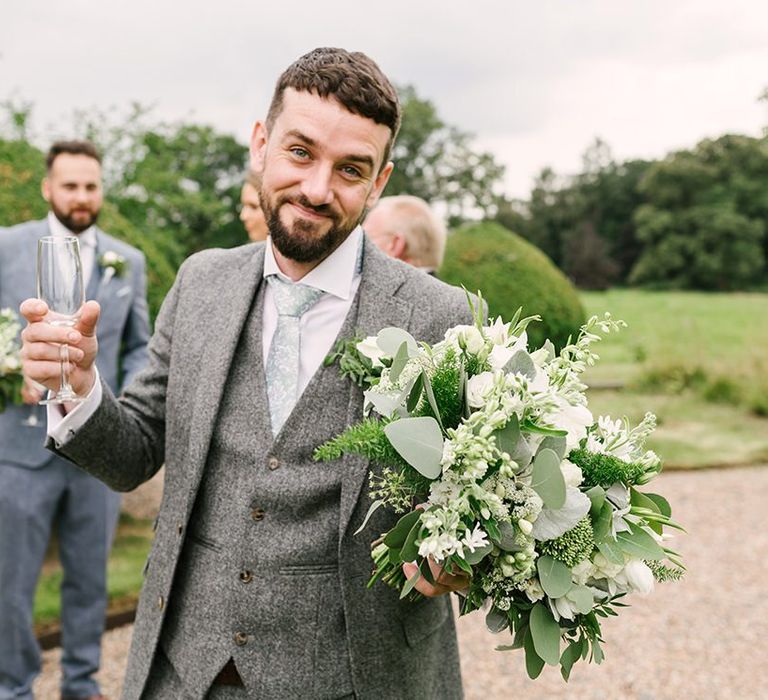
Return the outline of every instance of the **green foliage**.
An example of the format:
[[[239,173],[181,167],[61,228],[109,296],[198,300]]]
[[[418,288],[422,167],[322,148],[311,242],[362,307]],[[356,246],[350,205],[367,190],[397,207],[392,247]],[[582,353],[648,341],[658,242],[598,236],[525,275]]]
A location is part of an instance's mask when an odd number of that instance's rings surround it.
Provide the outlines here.
[[[431,384],[436,403],[440,407],[442,423],[445,429],[458,427],[462,417],[462,403],[460,399],[459,388],[460,372],[456,358],[455,353],[449,351],[435,370],[431,378]],[[435,416],[429,402],[424,397],[421,403],[413,414],[417,416]]]
[[[314,451],[313,458],[317,461],[332,461],[340,458],[345,454],[355,454],[365,457],[378,464],[403,469],[410,469],[407,463],[392,446],[385,434],[384,429],[389,422],[382,419],[366,418],[358,424],[351,426],[341,434],[323,444]]]
[[[463,285],[470,290],[480,290],[489,307],[489,315],[510,319],[521,306],[525,315],[539,314],[544,322],[529,325],[528,331],[531,347],[538,347],[548,338],[559,348],[566,344],[569,336],[575,337],[585,319],[583,308],[574,288],[566,278],[542,252],[515,234],[492,222],[484,222],[463,227],[449,235],[444,263],[439,272],[440,278],[452,284]]]
[[[472,135],[446,124],[439,116],[433,103],[418,96],[414,87],[409,85],[399,89],[403,113],[401,129],[393,150],[392,158],[396,165],[385,192],[386,195],[408,194],[420,197],[431,203],[440,202],[447,206],[451,222],[464,220],[466,211],[479,210],[486,214],[495,208],[494,189],[503,176],[504,167],[496,162],[491,153],[475,151],[471,146]]]
[[[595,545],[592,526],[589,516],[585,516],[576,526],[559,537],[551,540],[540,542],[539,547],[541,553],[546,554],[563,563],[570,569],[591,555]]]
[[[382,368],[374,369],[371,359],[359,352],[356,345],[365,338],[358,333],[353,338],[343,338],[338,341],[332,350],[324,359],[324,366],[329,366],[338,361],[340,375],[349,379],[358,386],[364,389],[378,382]]]
[[[766,267],[768,204],[768,140],[736,135],[727,135],[715,140],[704,140],[691,150],[677,152],[650,168],[640,187],[648,202],[637,209],[634,219],[643,251],[631,272],[630,279],[633,283],[668,287],[719,290],[745,289],[768,279]]]
[[[41,195],[40,188],[41,182],[45,175],[44,154],[38,149],[23,140],[7,140],[0,138],[0,226],[11,226],[28,220],[44,218],[49,208]]]
[[[671,567],[663,564],[657,560],[646,560],[645,563],[651,570],[656,581],[660,582],[677,581],[683,577],[685,572],[684,569],[677,567]]]
[[[588,489],[596,485],[607,489],[616,482],[620,482],[626,485],[635,485],[646,471],[644,466],[638,463],[626,462],[610,455],[590,452],[584,449],[576,449],[569,454],[568,459],[581,468],[584,479],[581,486],[582,489]]]

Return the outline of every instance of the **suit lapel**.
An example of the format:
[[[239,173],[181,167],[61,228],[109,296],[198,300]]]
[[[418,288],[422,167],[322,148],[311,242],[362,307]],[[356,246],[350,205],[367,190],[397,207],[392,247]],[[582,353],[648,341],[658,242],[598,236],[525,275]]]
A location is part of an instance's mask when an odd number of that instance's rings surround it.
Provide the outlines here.
[[[207,457],[210,441],[233,358],[243,327],[247,320],[255,295],[262,280],[265,247],[261,246],[240,268],[224,279],[216,280],[216,288],[209,292],[220,301],[221,313],[208,317],[199,332],[204,333],[203,346],[209,349],[201,365],[195,369],[199,376],[192,407],[187,458],[190,465],[190,482],[188,490],[187,515],[192,508]],[[256,361],[261,364],[261,357]]]
[[[362,279],[359,289],[359,307],[356,327],[365,335],[374,335],[383,328],[390,326],[408,329],[413,311],[413,307],[395,296],[404,279],[399,269],[366,238],[365,242]],[[341,492],[339,523],[339,541],[342,542],[368,474],[368,461],[357,457],[344,457],[345,466]],[[346,426],[361,421],[363,403],[362,394],[359,388],[350,383],[350,398]]]

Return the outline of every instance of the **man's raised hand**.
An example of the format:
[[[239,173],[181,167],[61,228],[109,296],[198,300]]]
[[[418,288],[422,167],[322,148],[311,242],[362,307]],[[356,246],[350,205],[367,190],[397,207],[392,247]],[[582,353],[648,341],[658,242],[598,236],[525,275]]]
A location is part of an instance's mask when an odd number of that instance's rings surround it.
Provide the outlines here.
[[[20,309],[28,324],[21,334],[22,340],[21,356],[23,372],[26,377],[54,391],[58,391],[61,378],[60,355],[60,344],[69,345],[69,378],[71,386],[79,396],[86,396],[94,385],[96,375],[94,364],[98,346],[96,335],[96,327],[100,313],[99,303],[90,300],[83,305],[80,318],[74,327],[53,326],[44,321],[49,309],[41,299],[32,298],[22,302]]]

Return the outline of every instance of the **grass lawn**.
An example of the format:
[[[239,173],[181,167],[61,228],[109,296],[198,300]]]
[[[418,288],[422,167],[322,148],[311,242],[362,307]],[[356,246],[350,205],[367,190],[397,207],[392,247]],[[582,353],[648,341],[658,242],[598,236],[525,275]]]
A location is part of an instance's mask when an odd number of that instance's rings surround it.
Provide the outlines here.
[[[651,292],[636,290],[612,290],[581,294],[588,314],[601,314],[606,311],[628,323],[628,328],[596,345],[602,360],[586,374],[587,384],[625,384],[623,390],[593,390],[589,392],[590,407],[594,414],[625,415],[635,424],[647,410],[658,414],[659,426],[648,446],[658,452],[667,466],[692,467],[768,462],[768,419],[749,409],[768,396],[768,294],[712,294],[696,292]],[[637,387],[638,380],[655,372],[668,380],[662,389],[643,391]],[[700,386],[687,388],[676,377],[692,376],[695,372]]]
[[[143,580],[142,571],[152,540],[152,522],[148,520],[136,520],[123,513],[120,518],[114,544],[108,566],[109,611],[123,610],[135,605]],[[34,608],[35,627],[38,633],[59,624],[60,598],[59,592],[62,576],[62,571],[59,565],[55,542],[53,542],[47,554],[37,589]]]

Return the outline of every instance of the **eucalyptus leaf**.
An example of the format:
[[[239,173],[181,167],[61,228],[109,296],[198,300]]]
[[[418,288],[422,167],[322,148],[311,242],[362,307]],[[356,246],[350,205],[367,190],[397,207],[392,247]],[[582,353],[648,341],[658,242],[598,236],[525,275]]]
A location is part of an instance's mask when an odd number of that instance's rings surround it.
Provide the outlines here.
[[[407,537],[414,525],[419,519],[422,513],[422,510],[415,510],[401,517],[396,524],[385,536],[383,541],[390,549],[401,549],[403,546]]]
[[[470,566],[474,566],[478,564],[489,554],[493,551],[493,545],[490,543],[482,547],[476,548],[474,552],[465,551],[464,559]]]
[[[569,679],[569,678],[572,667],[581,655],[581,644],[573,640],[566,648],[560,658],[561,674],[566,683]]]
[[[559,649],[561,636],[559,624],[554,618],[547,606],[540,602],[534,605],[529,617],[530,632],[536,654],[550,665],[558,665],[560,657]]]
[[[645,494],[636,490],[636,489],[630,486],[630,505],[648,509],[661,515],[661,510],[656,502]]]
[[[375,511],[379,509],[385,502],[382,500],[374,500],[368,510],[363,522],[359,528],[354,533],[354,535],[357,535],[364,530],[367,525],[369,520]]]
[[[499,548],[507,552],[513,552],[522,551],[522,547],[515,542],[515,528],[509,521],[501,521],[498,526],[500,537],[495,541]]]
[[[566,438],[563,436],[546,436],[542,441],[539,447],[539,452],[545,449],[551,449],[557,454],[561,462],[565,458],[566,450]]]
[[[412,466],[420,473],[428,479],[436,479],[442,473],[441,462],[443,451],[443,436],[439,425],[433,417],[412,417],[394,421],[386,425],[384,429],[385,434],[396,451]]]
[[[529,628],[525,636],[523,644],[525,652],[525,657],[526,671],[529,677],[534,680],[540,675],[545,663],[543,659],[536,653],[532,635]]]
[[[517,417],[513,414],[511,418],[504,427],[497,430],[492,434],[496,441],[496,445],[500,452],[505,452],[511,456],[515,453],[521,438],[521,434]]]
[[[588,614],[592,610],[594,602],[594,598],[591,590],[587,586],[576,585],[568,592],[567,597],[570,602],[574,604],[575,609],[580,613],[584,615]]]
[[[609,562],[619,565],[623,565],[625,560],[623,552],[621,548],[615,540],[609,537],[604,540],[597,545],[598,549]]]
[[[604,654],[600,645],[598,641],[593,641],[593,659],[596,664],[601,664],[604,659]]]
[[[601,486],[597,485],[588,490],[585,494],[589,497],[591,504],[590,515],[594,520],[600,512],[605,502],[605,491]]]
[[[527,351],[523,350],[519,350],[508,360],[503,369],[504,373],[519,374],[525,376],[530,380],[534,380],[536,376],[536,367],[531,357]]]
[[[565,564],[555,559],[549,555],[543,555],[538,558],[536,563],[540,581],[543,591],[551,598],[559,598],[567,594],[572,586],[571,572]]]
[[[394,357],[403,342],[407,344],[409,357],[415,356],[418,352],[418,345],[415,339],[406,331],[402,329],[394,327],[388,327],[381,330],[377,335],[376,342],[379,348],[390,357]]]
[[[550,449],[544,449],[538,453],[533,463],[532,481],[531,486],[542,499],[546,507],[550,509],[559,509],[565,504],[566,496],[566,484],[560,468],[560,460],[556,452]]]
[[[376,412],[382,416],[389,417],[393,415],[402,404],[404,396],[401,393],[395,396],[380,394],[375,389],[371,389],[364,392],[366,404],[372,405]]]
[[[643,494],[655,503],[658,509],[661,514],[667,517],[671,517],[672,512],[671,507],[667,500],[663,497],[657,494],[651,493]]]
[[[557,538],[574,527],[589,512],[591,504],[589,498],[576,487],[568,486],[566,490],[566,497],[564,505],[558,509],[552,509],[544,508],[533,523],[532,536],[538,540],[545,540]]]
[[[593,518],[593,530],[595,542],[599,545],[601,543],[612,537],[612,532],[611,528],[613,517],[613,508],[609,502],[605,500],[596,518]]]
[[[398,349],[393,359],[389,376],[391,381],[395,384],[398,382],[400,376],[408,361],[409,357],[407,343],[404,341]]]
[[[639,526],[630,522],[629,525],[629,531],[619,532],[616,536],[617,543],[625,553],[631,556],[646,560],[660,560],[665,558],[665,554],[662,548],[652,535],[647,532]]]
[[[486,616],[485,621],[486,626],[490,632],[496,634],[501,632],[509,626],[509,619],[507,613],[492,606]]]

